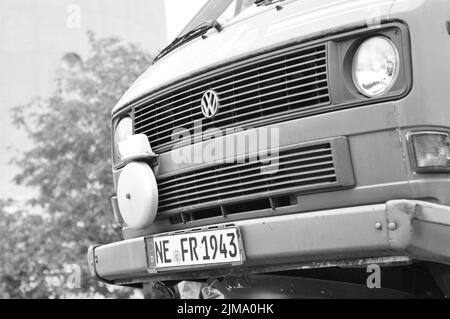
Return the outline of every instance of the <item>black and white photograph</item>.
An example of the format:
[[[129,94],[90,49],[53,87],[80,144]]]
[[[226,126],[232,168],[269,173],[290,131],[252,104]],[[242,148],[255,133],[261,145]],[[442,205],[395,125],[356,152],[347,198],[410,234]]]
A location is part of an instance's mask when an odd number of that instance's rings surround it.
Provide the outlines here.
[[[281,315],[280,299],[448,299],[450,293],[450,0],[0,0],[0,299],[157,299],[168,315],[207,317]]]

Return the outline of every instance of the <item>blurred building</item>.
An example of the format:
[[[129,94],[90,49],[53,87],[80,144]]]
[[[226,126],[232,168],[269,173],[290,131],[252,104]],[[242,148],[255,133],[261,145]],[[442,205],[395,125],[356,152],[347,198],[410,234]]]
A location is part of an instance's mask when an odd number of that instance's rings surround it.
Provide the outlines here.
[[[33,96],[48,96],[54,87],[55,70],[61,66],[63,54],[70,53],[67,57],[73,60],[78,56],[82,57],[88,53],[87,31],[92,30],[98,37],[117,36],[128,41],[140,44],[145,49],[152,53],[162,48],[167,42],[166,20],[164,0],[0,0],[0,166],[0,197],[17,197],[24,194],[10,182],[16,171],[6,165],[16,150],[26,147],[28,143],[23,133],[17,131],[11,124],[10,108],[29,101]]]

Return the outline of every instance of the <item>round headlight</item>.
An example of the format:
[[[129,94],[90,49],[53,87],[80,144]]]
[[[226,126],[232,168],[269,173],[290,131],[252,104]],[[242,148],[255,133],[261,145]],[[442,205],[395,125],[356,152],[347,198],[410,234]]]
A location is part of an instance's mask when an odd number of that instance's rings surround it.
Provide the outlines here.
[[[123,159],[122,158],[124,155],[123,148],[124,150],[124,143],[127,139],[129,136],[133,135],[132,120],[130,117],[126,117],[119,121],[115,131],[114,138],[115,150],[119,158]]]
[[[381,36],[377,36],[367,40],[360,45],[354,57],[352,71],[354,84],[361,93],[369,97],[377,96],[386,92],[392,87],[397,77],[399,69],[399,54],[394,44],[387,38]]]

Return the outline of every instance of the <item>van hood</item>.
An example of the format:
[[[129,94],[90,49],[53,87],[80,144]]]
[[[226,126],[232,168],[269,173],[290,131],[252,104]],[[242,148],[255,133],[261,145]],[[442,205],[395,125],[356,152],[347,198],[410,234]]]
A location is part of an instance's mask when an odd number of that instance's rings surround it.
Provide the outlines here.
[[[127,91],[111,111],[115,113],[142,96],[153,92],[173,82],[187,77],[191,74],[200,72],[214,66],[278,44],[286,43],[292,40],[301,40],[316,35],[325,35],[331,32],[354,25],[366,25],[389,18],[390,11],[395,0],[297,0],[287,1],[277,3],[283,7],[280,11],[275,8],[276,4],[258,7],[254,6],[246,10],[232,20],[225,24],[222,31],[218,32],[214,29],[210,30],[206,39],[199,37],[192,41],[181,46],[159,60],[144,72]]]

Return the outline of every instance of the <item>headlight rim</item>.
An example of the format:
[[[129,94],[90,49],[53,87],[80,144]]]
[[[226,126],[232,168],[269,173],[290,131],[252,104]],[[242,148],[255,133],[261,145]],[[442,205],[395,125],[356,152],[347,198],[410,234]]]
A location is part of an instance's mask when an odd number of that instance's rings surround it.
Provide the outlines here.
[[[360,41],[357,46],[353,53],[350,71],[351,75],[352,83],[358,93],[362,95],[366,98],[373,99],[382,97],[385,95],[387,95],[396,84],[399,78],[400,70],[402,66],[402,61],[400,53],[402,51],[397,47],[396,42],[384,34],[373,34],[365,38]],[[359,53],[364,44],[376,38],[382,39],[388,42],[393,49],[395,53],[396,66],[393,77],[388,86],[386,86],[384,90],[378,93],[374,94],[369,94],[359,83],[356,77],[355,66],[357,59]]]

